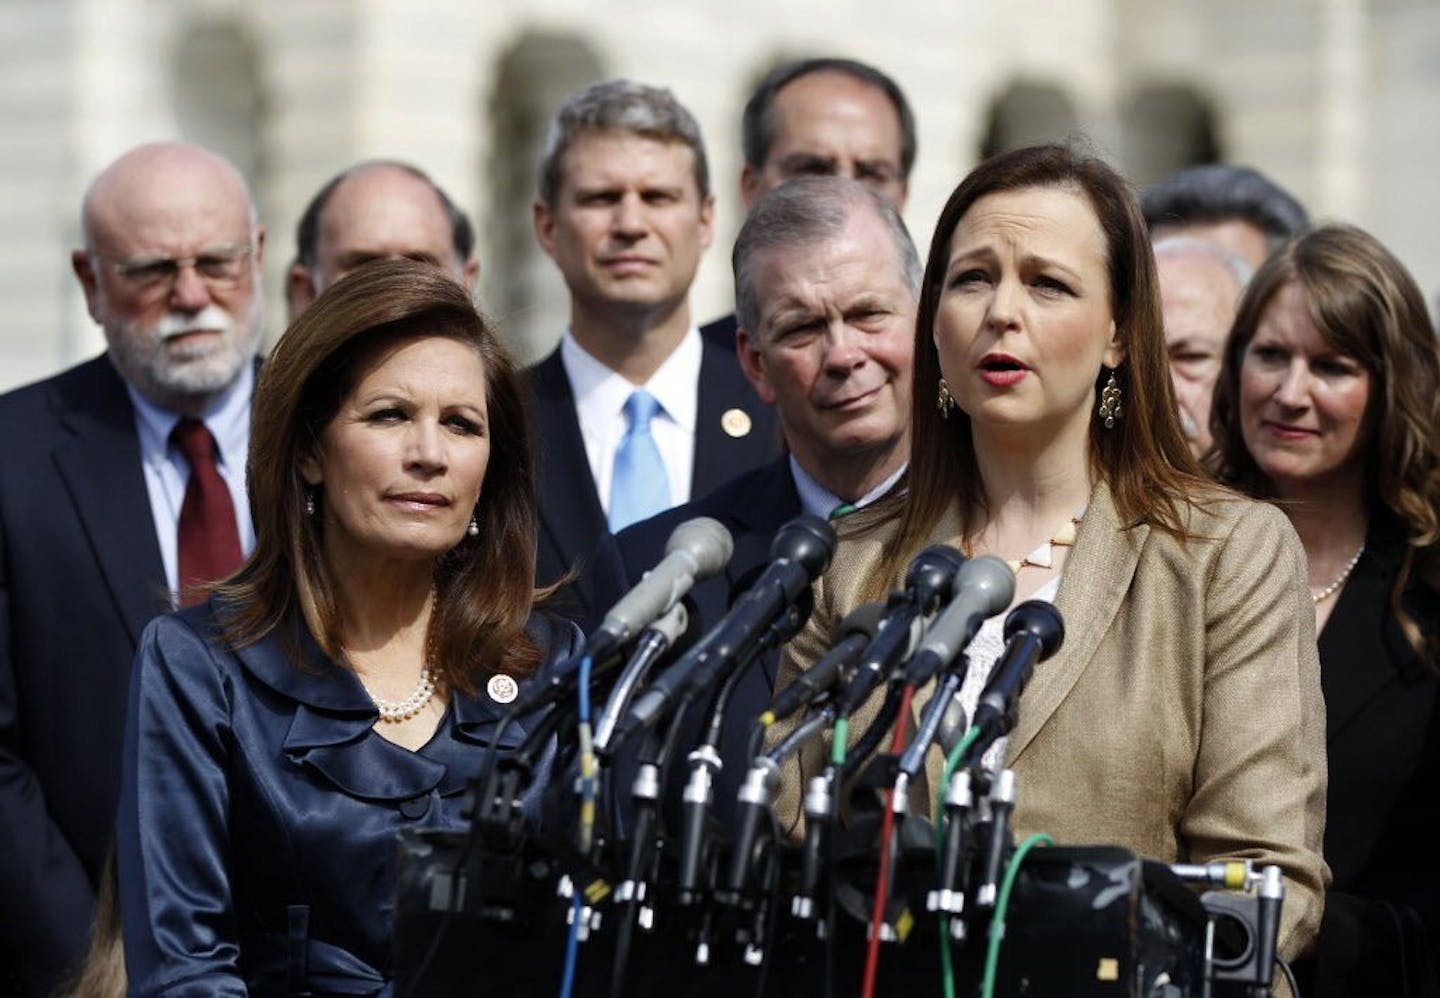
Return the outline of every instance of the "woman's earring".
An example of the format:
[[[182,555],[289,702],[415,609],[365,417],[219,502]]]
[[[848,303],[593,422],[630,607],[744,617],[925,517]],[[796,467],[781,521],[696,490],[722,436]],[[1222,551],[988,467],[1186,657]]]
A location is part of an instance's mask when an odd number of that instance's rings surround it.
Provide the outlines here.
[[[467,535],[472,538],[478,537],[480,532],[475,514],[473,512],[466,530]]]
[[[942,417],[948,419],[950,412],[957,405],[945,379],[941,377],[938,382],[937,409]]]
[[[314,518],[316,514],[316,510],[315,489],[307,489],[304,500],[304,510],[307,517]]]
[[[1117,421],[1121,416],[1121,389],[1117,379],[1115,370],[1111,368],[1108,380],[1102,389],[1098,413],[1099,418],[1103,420],[1106,429],[1112,429]]]

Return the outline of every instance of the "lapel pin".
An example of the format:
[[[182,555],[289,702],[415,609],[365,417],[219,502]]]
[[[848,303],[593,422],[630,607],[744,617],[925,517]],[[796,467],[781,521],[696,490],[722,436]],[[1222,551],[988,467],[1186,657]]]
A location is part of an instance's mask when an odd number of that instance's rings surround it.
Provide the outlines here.
[[[752,420],[744,410],[737,408],[730,408],[721,415],[721,427],[726,434],[733,438],[740,438],[748,435],[752,427]]]
[[[487,692],[491,699],[500,704],[509,704],[515,700],[519,691],[518,685],[514,678],[504,674],[496,674],[491,676],[487,682]]]

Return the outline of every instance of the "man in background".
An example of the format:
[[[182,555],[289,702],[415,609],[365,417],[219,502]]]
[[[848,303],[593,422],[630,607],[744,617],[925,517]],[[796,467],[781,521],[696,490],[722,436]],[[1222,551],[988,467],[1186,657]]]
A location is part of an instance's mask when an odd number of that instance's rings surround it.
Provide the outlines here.
[[[695,516],[710,516],[725,524],[735,541],[734,553],[725,571],[691,590],[701,634],[714,625],[768,561],[771,542],[780,525],[803,512],[830,518],[867,505],[887,493],[902,475],[907,461],[915,316],[922,272],[919,256],[897,211],[873,191],[845,178],[807,178],[785,185],[758,201],[738,236],[733,259],[740,323],[738,350],[746,374],[762,398],[775,406],[789,453],[728,483],[703,498],[636,525],[602,543],[590,575],[597,618],[661,559],[673,527]],[[748,760],[743,759],[751,723],[771,700],[778,655],[770,655],[749,670],[733,695],[722,742],[723,766],[716,791],[717,814],[728,821]],[[688,729],[692,742],[704,718],[696,716]]]
[[[297,254],[288,271],[286,289],[289,320],[293,321],[322,291],[354,269],[371,260],[407,258],[431,264],[473,291],[479,272],[473,227],[466,216],[440,187],[416,167],[398,161],[377,160],[358,163],[329,180],[310,201],[301,218],[296,236]]]
[[[1191,449],[1198,459],[1211,447],[1210,421],[1211,403],[1229,334],[1237,313],[1239,300],[1254,270],[1244,260],[1215,243],[1187,236],[1167,236],[1154,242],[1166,344],[1182,427]]]
[[[733,352],[702,340],[691,317],[688,294],[703,254],[711,243],[714,205],[703,143],[695,119],[668,91],[618,79],[593,85],[571,96],[558,111],[547,134],[533,214],[536,238],[564,277],[570,298],[570,321],[555,352],[526,373],[535,403],[537,490],[539,503],[538,582],[552,583],[587,559],[602,536],[712,490],[726,480],[775,456],[777,444],[774,417],[744,378]],[[583,615],[584,597],[577,588],[570,610]]]
[[[1225,164],[1210,164],[1184,169],[1146,188],[1140,203],[1153,240],[1175,235],[1185,235],[1215,243],[1248,263],[1252,269],[1258,269],[1277,246],[1309,229],[1309,217],[1303,205],[1282,187],[1252,168]]]
[[[917,144],[913,112],[903,92],[891,78],[872,66],[850,59],[823,57],[786,62],[769,72],[756,87],[743,110],[741,133],[744,162],[740,179],[740,196],[748,214],[765,194],[789,180],[805,176],[841,176],[860,182],[903,213],[908,194],[908,180],[915,160]],[[701,327],[701,334],[729,347],[735,342],[736,318],[731,314]]]
[[[92,317],[104,329],[107,353],[0,399],[0,484],[0,803],[0,945],[4,958],[0,989],[27,996],[49,995],[80,962],[87,946],[95,891],[109,852],[119,786],[119,762],[131,663],[142,628],[153,616],[201,597],[192,588],[233,571],[254,542],[244,481],[256,350],[262,331],[260,275],[264,240],[245,181],[229,162],[195,146],[163,142],[124,153],[92,182],[83,200],[83,245],[70,259]]]

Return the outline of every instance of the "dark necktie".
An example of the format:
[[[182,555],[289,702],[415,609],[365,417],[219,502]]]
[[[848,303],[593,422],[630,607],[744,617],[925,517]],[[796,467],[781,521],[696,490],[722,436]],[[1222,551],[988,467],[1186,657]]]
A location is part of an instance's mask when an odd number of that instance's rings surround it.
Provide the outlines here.
[[[182,418],[171,433],[171,440],[185,456],[191,469],[180,513],[178,529],[178,576],[181,606],[189,606],[204,600],[204,595],[188,592],[192,587],[220,579],[234,571],[242,561],[234,507],[229,488],[217,470],[215,440],[203,422],[192,418]]]

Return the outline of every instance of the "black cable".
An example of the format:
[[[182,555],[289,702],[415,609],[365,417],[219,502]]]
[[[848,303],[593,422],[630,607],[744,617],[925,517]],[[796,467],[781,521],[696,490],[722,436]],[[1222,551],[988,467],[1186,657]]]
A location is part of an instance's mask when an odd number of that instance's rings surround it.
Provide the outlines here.
[[[1282,958],[1277,955],[1275,961],[1281,970],[1289,985],[1292,995],[1296,998],[1300,998],[1300,990],[1292,969],[1288,963]]]
[[[709,705],[707,714],[708,720],[705,732],[699,743],[719,747],[724,719],[735,690],[744,676],[760,659],[762,648],[757,648],[731,671]]]
[[[875,720],[848,753],[837,776],[837,788],[843,786],[873,753],[898,718],[903,689],[902,684],[896,683],[887,687],[885,700]]]
[[[767,984],[773,949],[776,941],[774,937],[778,917],[777,913],[780,897],[780,870],[779,853],[780,845],[778,831],[772,821],[770,825],[771,837],[768,868],[770,897],[766,918],[764,946],[757,978],[755,994],[758,998],[764,998]]]
[[[797,752],[804,742],[812,738],[815,734],[828,728],[834,722],[834,710],[828,707],[808,717],[803,723],[794,729],[780,742],[767,753],[768,757],[777,764],[783,764],[787,757]]]

